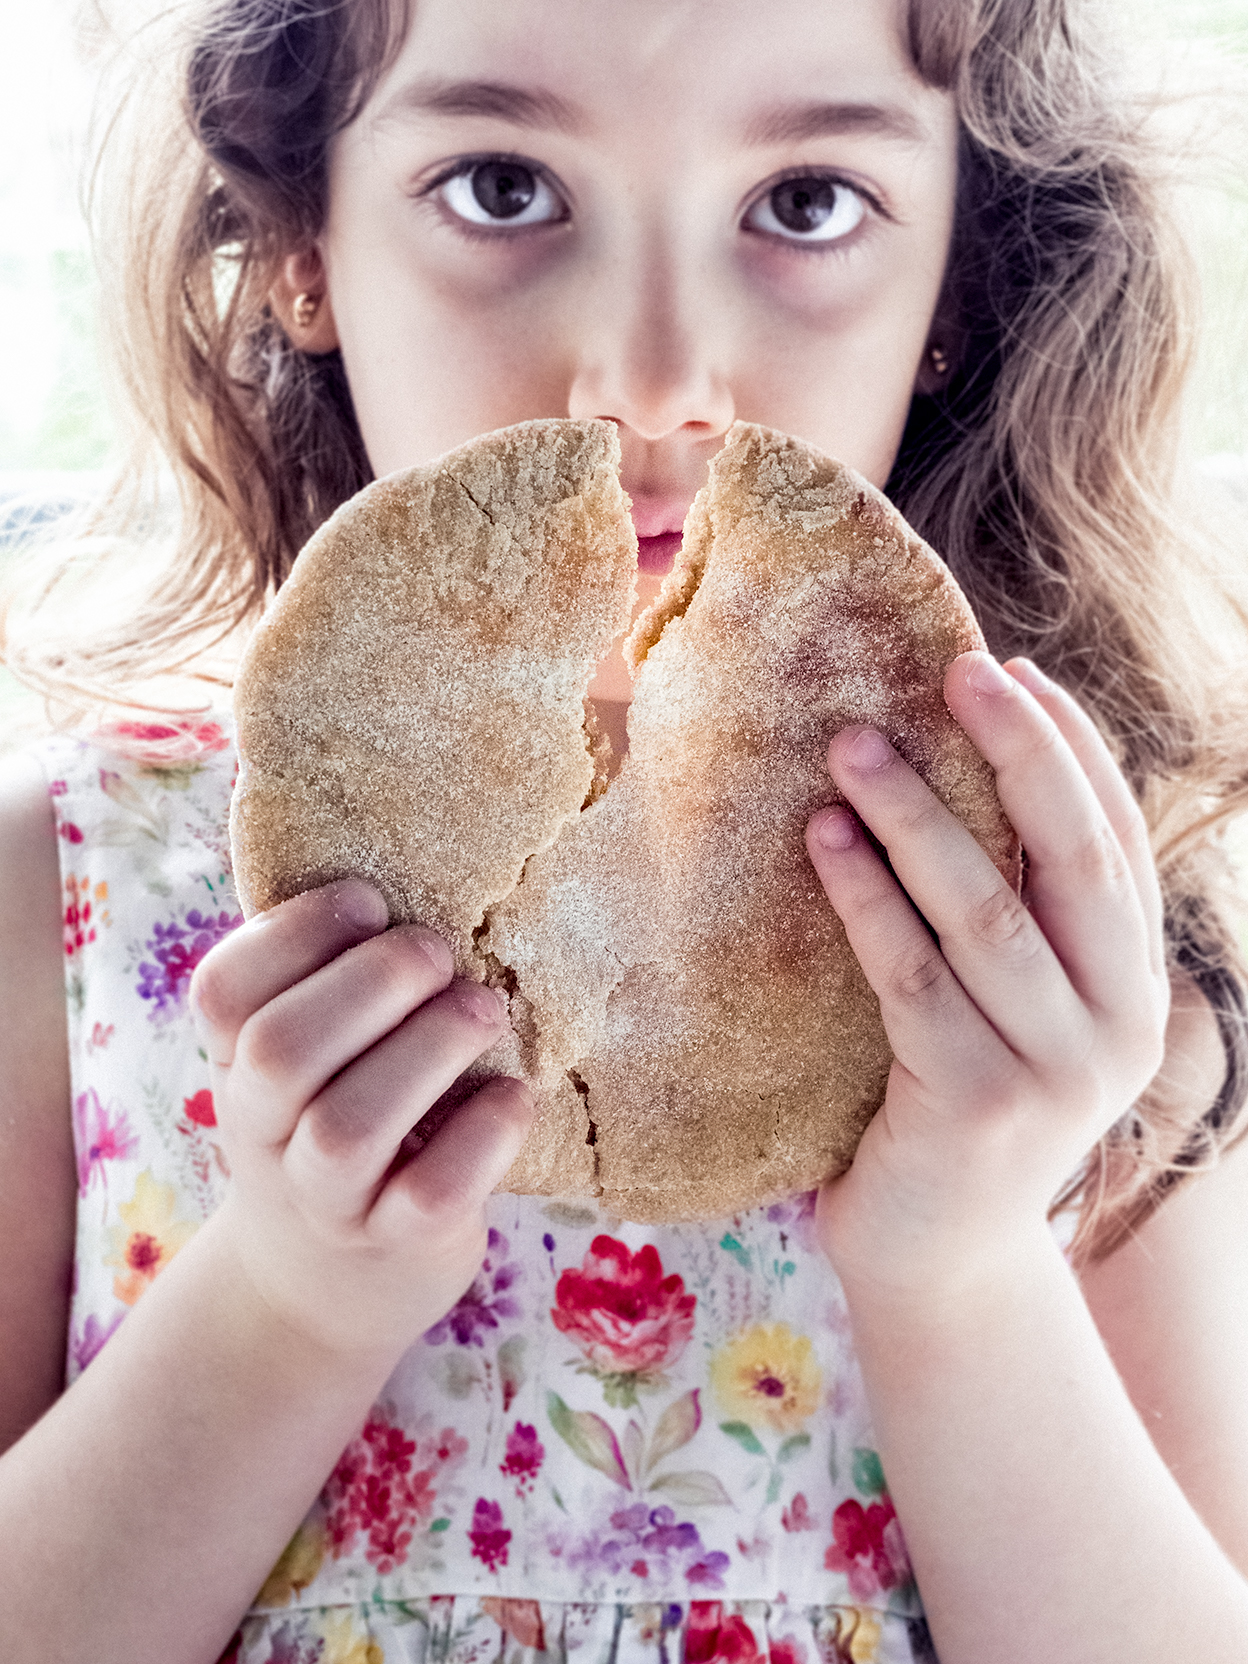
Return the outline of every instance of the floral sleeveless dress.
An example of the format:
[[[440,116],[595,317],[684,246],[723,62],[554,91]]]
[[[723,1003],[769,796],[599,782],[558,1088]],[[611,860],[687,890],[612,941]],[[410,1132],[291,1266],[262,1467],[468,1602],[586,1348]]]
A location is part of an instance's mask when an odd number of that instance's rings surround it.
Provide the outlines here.
[[[224,1657],[245,1664],[682,1664],[917,1664],[935,1658],[872,1436],[841,1290],[811,1236],[813,1196],[803,1195],[717,1223],[651,1228],[607,1218],[582,1200],[493,1197],[488,1255],[470,1290],[404,1357],[265,1583]],[[188,1016],[186,993],[196,963],[241,921],[230,873],[226,818],[236,765],[228,718],[170,723],[114,722],[88,739],[56,737],[40,747],[58,820],[79,1198],[68,1379],[86,1369],[145,1291],[220,1201],[226,1181],[206,1063]]]

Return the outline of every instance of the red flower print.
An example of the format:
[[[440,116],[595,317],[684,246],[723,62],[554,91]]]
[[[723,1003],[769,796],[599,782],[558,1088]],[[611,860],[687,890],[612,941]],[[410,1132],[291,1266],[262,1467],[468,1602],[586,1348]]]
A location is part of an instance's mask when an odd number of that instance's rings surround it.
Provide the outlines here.
[[[76,824],[65,820],[59,827],[59,835],[70,844],[77,845],[84,842],[84,834]]]
[[[888,1589],[909,1583],[912,1574],[900,1526],[890,1497],[885,1494],[865,1508],[855,1499],[847,1500],[835,1510],[832,1520],[834,1543],[826,1550],[824,1562],[827,1569],[847,1573],[851,1593],[855,1599],[867,1600]]]
[[[471,1554],[483,1563],[490,1572],[496,1571],[499,1566],[506,1566],[512,1532],[503,1526],[503,1517],[500,1504],[479,1497],[475,1504],[472,1529],[467,1533],[472,1544]]]
[[[97,924],[108,924],[109,918],[106,910],[96,916],[95,904],[107,901],[108,883],[98,883],[93,887],[88,877],[79,878],[71,874],[64,881],[66,904],[63,914],[63,936],[66,956],[70,957],[97,938]],[[71,841],[82,841],[80,835]]]
[[[545,1450],[538,1438],[535,1426],[518,1422],[513,1428],[507,1439],[505,1460],[500,1464],[500,1472],[515,1479],[517,1496],[523,1498],[533,1487],[545,1455]]]
[[[467,1451],[467,1442],[448,1427],[432,1439],[414,1438],[391,1421],[385,1411],[375,1408],[359,1437],[344,1451],[322,1494],[326,1510],[326,1536],[333,1558],[341,1558],[363,1534],[365,1558],[384,1576],[405,1562],[416,1528],[422,1528],[431,1520],[436,1496],[433,1480]]]
[[[777,1640],[772,1638],[769,1643],[770,1664],[806,1664],[806,1649],[797,1639],[789,1637]]]
[[[608,1402],[635,1403],[635,1387],[659,1382],[662,1368],[678,1359],[692,1337],[696,1296],[686,1292],[680,1274],[664,1275],[658,1251],[649,1243],[633,1254],[625,1244],[602,1234],[594,1239],[580,1269],[567,1269],[560,1275],[551,1316],[556,1328],[572,1339],[586,1358],[589,1371],[616,1387],[607,1393]]]
[[[803,1492],[798,1492],[794,1496],[790,1505],[782,1509],[781,1520],[783,1529],[787,1532],[809,1531],[815,1529],[815,1522],[809,1511],[807,1500]]]
[[[202,1089],[191,1097],[184,1099],[184,1114],[189,1121],[202,1128],[214,1128],[217,1124],[212,1094],[209,1089]]]
[[[689,1603],[685,1642],[685,1664],[755,1664],[761,1654],[750,1626],[738,1613],[723,1617],[722,1603],[715,1601],[693,1601]]]

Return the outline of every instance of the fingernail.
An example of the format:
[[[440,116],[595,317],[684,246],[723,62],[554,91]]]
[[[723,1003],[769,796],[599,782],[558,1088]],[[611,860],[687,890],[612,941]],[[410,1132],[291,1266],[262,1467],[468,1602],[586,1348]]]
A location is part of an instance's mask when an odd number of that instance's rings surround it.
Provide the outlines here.
[[[459,1003],[466,1014],[482,1022],[495,1026],[503,1020],[504,1006],[499,996],[491,989],[481,984],[463,983],[458,990]]]
[[[449,945],[433,930],[426,928],[414,928],[411,933],[414,943],[427,957],[439,975],[449,976],[454,968],[454,959]]]
[[[337,885],[331,898],[335,917],[347,923],[376,931],[384,929],[388,921],[388,908],[385,900],[377,889],[361,879],[346,879]]]
[[[893,750],[883,736],[873,729],[863,728],[851,741],[846,752],[847,759],[855,768],[866,771],[880,770],[893,759]]]
[[[984,695],[997,696],[1011,692],[1014,684],[1011,679],[994,658],[985,653],[974,655],[967,670],[967,681],[976,692]]]
[[[1010,661],[1012,677],[1033,694],[1038,696],[1054,691],[1055,684],[1028,658],[1015,658]]]
[[[826,811],[815,824],[814,835],[819,845],[831,851],[842,851],[852,846],[857,837],[857,828],[853,815],[846,809],[834,807]]]

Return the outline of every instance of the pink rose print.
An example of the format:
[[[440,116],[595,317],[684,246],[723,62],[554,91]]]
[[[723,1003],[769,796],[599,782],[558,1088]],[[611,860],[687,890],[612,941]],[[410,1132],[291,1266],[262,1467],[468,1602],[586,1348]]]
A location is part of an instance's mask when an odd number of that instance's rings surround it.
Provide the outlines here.
[[[183,762],[226,749],[230,742],[219,724],[213,721],[175,720],[166,722],[109,721],[100,725],[94,736],[100,744],[115,754],[145,763],[160,764]]]
[[[550,1311],[555,1327],[573,1340],[587,1361],[582,1368],[602,1381],[607,1402],[623,1408],[636,1403],[636,1389],[663,1384],[662,1369],[681,1355],[692,1337],[696,1296],[686,1292],[680,1274],[664,1275],[659,1253],[651,1243],[632,1254],[626,1244],[601,1234],[594,1239],[579,1269],[564,1269],[556,1288],[556,1304]]]
[[[824,1561],[826,1569],[847,1573],[851,1593],[856,1600],[869,1600],[881,1592],[909,1583],[912,1573],[900,1526],[890,1497],[885,1494],[865,1508],[855,1499],[847,1500],[834,1511],[832,1522],[834,1542],[826,1551]]]
[[[503,1526],[503,1517],[500,1504],[478,1497],[474,1509],[473,1524],[468,1534],[472,1546],[471,1553],[483,1563],[490,1572],[507,1565],[511,1532]]]
[[[798,1492],[794,1496],[790,1505],[782,1509],[781,1520],[783,1529],[788,1533],[815,1530],[815,1522],[809,1511],[807,1500],[803,1492]]]
[[[138,1152],[139,1138],[131,1129],[125,1110],[115,1110],[110,1120],[110,1112],[101,1102],[94,1087],[89,1087],[74,1099],[72,1113],[78,1174],[79,1195],[85,1197],[97,1175],[106,1183],[105,1162],[126,1159]]]
[[[505,1460],[500,1464],[500,1472],[516,1480],[516,1494],[520,1499],[531,1492],[545,1455],[545,1450],[538,1438],[535,1426],[517,1422],[507,1439]]]
[[[324,1490],[327,1538],[333,1558],[339,1558],[353,1547],[358,1536],[364,1535],[364,1557],[385,1575],[404,1563],[416,1529],[428,1525],[437,1493],[433,1482],[468,1451],[467,1442],[448,1427],[432,1439],[413,1439],[390,1421],[385,1411],[375,1408],[360,1436],[345,1450]]]
[[[760,1658],[760,1650],[750,1627],[739,1614],[723,1615],[722,1603],[715,1601],[691,1601],[689,1606],[685,1640],[685,1664],[755,1664]]]

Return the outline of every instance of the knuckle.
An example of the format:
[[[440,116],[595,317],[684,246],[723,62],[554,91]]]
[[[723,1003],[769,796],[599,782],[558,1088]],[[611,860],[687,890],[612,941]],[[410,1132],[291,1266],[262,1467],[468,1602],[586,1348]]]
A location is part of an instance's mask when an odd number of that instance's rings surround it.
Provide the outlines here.
[[[254,1014],[244,1026],[239,1036],[236,1058],[248,1071],[266,1083],[275,1084],[291,1072],[306,1048],[287,1022],[269,1006]]]
[[[924,946],[919,945],[895,961],[888,978],[889,991],[896,997],[907,1002],[918,1002],[929,1005],[944,1003],[948,996],[951,978],[946,962],[938,947],[933,943]]]
[[[237,1003],[231,978],[227,967],[211,951],[196,968],[192,976],[188,997],[192,1012],[207,1028],[215,1030],[228,1030],[236,1024],[238,1018]]]
[[[1115,891],[1130,883],[1130,871],[1120,842],[1107,824],[1102,824],[1074,845],[1067,858],[1068,863],[1077,878],[1089,886]]]
[[[966,923],[968,932],[973,941],[985,947],[998,950],[1013,948],[1027,956],[1038,947],[1038,934],[1030,913],[1024,903],[1008,887],[1000,886],[973,905],[968,914]]]

